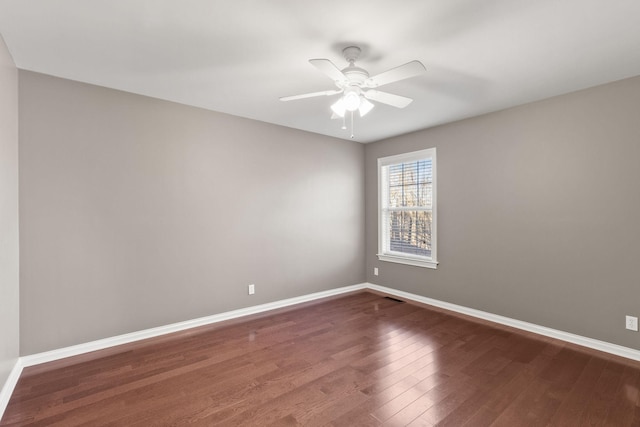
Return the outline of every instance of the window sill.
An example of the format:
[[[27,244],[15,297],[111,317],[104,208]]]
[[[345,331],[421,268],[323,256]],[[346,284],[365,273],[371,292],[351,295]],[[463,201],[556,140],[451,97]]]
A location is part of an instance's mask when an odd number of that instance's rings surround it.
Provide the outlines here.
[[[377,254],[379,260],[382,261],[391,262],[409,265],[433,269],[437,269],[438,262],[436,261],[422,259],[405,256],[401,256],[386,254]]]

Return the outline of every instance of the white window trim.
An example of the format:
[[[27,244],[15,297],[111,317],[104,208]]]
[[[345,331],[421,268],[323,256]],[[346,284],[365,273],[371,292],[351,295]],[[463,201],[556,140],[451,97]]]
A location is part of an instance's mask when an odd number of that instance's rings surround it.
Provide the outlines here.
[[[377,256],[380,261],[392,262],[397,263],[421,267],[436,269],[438,264],[437,257],[437,172],[436,149],[432,148],[380,158],[377,160],[378,166],[378,252]],[[382,204],[383,196],[382,167],[393,164],[409,162],[423,159],[430,156],[432,160],[433,179],[432,184],[432,238],[431,258],[397,252],[391,252],[383,253],[384,242],[382,225]]]

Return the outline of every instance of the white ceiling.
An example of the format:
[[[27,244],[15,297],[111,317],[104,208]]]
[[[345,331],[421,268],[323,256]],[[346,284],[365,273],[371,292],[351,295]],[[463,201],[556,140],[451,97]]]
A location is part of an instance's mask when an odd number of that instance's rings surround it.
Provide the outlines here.
[[[356,141],[370,142],[640,74],[640,0],[327,0],[321,1],[277,0],[0,0],[0,32],[19,68],[136,93],[348,140],[349,132],[341,129],[341,120],[331,120],[329,106],[336,98],[324,97],[281,103],[278,97],[335,88],[331,81],[307,62],[312,58],[328,58],[341,68],[347,65],[340,53],[343,47],[355,43],[364,49],[359,65],[374,75],[417,58],[427,67],[427,74],[385,86],[383,90],[414,98],[414,102],[402,110],[378,104],[367,116],[355,120]]]

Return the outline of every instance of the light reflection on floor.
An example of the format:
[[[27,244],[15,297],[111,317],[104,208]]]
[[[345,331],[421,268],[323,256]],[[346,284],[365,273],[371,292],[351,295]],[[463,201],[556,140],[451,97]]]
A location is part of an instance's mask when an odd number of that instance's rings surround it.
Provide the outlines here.
[[[640,407],[640,392],[637,387],[629,385],[625,385],[624,387],[626,398],[634,405]]]
[[[375,355],[374,368],[371,375],[378,378],[373,388],[378,408],[372,411],[371,416],[386,425],[406,426],[431,408],[438,409],[435,405],[441,398],[437,386],[447,378],[439,372],[439,363],[437,349],[441,347],[426,331],[417,333],[402,326],[402,321],[386,321],[381,317],[376,329],[376,344],[380,349]],[[380,303],[373,303],[373,312],[381,312]],[[438,414],[433,414],[436,420]]]

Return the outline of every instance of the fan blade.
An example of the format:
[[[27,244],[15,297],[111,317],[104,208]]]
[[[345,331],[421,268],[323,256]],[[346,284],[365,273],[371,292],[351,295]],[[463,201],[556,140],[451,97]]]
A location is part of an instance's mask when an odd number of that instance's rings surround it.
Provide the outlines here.
[[[279,99],[282,101],[288,101],[308,98],[322,96],[329,96],[337,94],[342,92],[342,90],[326,90],[328,91],[324,91],[304,94],[290,96],[280,97]]]
[[[338,67],[333,64],[330,60],[326,59],[312,59],[308,61],[335,82],[341,82],[347,80],[346,76],[342,72]]]
[[[416,76],[425,72],[427,70],[422,63],[416,60],[397,67],[384,72],[365,80],[365,85],[368,87],[378,87],[384,85]]]
[[[365,98],[395,107],[399,108],[403,108],[410,104],[413,100],[413,99],[389,93],[376,90],[369,90],[364,93]]]

